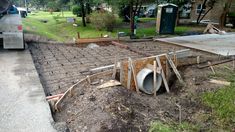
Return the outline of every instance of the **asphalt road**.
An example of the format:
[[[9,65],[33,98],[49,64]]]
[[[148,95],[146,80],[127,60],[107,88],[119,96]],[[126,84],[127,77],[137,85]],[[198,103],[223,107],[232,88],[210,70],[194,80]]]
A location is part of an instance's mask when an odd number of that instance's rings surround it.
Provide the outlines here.
[[[0,113],[0,131],[7,132],[50,132],[57,131],[52,127],[53,121],[49,107],[48,103],[45,99],[45,95],[37,73],[35,68],[30,54],[28,50],[22,51],[18,51],[2,50],[1,48],[0,53]]]

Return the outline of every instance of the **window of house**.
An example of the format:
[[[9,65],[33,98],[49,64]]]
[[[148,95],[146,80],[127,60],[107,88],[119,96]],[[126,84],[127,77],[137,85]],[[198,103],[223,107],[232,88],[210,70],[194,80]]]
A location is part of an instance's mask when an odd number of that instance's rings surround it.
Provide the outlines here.
[[[179,17],[183,19],[190,19],[191,7],[192,7],[191,3],[186,3],[188,4],[184,4],[179,10],[180,16]]]
[[[205,6],[204,8],[202,7],[202,4],[199,4],[197,5],[196,14],[200,14],[201,11],[202,10],[202,14],[204,14],[206,10]],[[203,9],[202,8],[203,8]]]

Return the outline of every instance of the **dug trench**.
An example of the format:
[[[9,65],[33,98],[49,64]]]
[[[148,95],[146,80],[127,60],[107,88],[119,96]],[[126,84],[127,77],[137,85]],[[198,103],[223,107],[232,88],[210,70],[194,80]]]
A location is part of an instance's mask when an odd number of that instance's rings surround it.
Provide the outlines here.
[[[73,96],[64,101],[64,107],[58,112],[53,113],[54,120],[57,122],[65,122],[70,131],[86,131],[90,132],[97,131],[148,131],[152,121],[160,121],[166,123],[173,123],[177,124],[179,121],[179,108],[177,104],[181,106],[182,115],[180,119],[184,122],[188,122],[192,124],[199,124],[201,130],[208,130],[211,125],[211,122],[207,120],[202,120],[198,117],[205,113],[210,113],[210,109],[202,104],[200,97],[201,94],[207,91],[212,91],[219,88],[221,85],[208,83],[208,76],[212,73],[208,68],[202,69],[198,69],[196,65],[190,65],[178,69],[180,72],[185,82],[184,86],[180,85],[179,81],[173,76],[170,86],[170,93],[166,93],[163,89],[156,97],[142,93],[138,94],[135,92],[129,90],[122,86],[117,86],[103,89],[99,89],[96,87],[112,77],[104,76],[92,81],[97,82],[98,80],[99,84],[89,85],[79,85],[75,87],[76,96]],[[139,58],[144,56],[143,54],[137,53],[131,50],[108,44],[104,44],[92,47],[80,47],[76,45],[32,43],[30,43],[29,48],[37,70],[44,88],[46,95],[51,95],[60,94],[64,92],[72,85],[83,78],[94,73],[89,72],[89,69],[112,64],[115,62],[115,56],[119,56],[120,60],[125,59],[128,57],[135,58]],[[122,42],[134,49],[145,53],[149,53],[156,55],[179,49],[185,49],[182,47],[177,47],[172,45],[162,44],[154,42],[144,42],[128,43]],[[199,51],[192,50],[192,56],[200,56],[207,60],[217,59],[218,56],[213,55]]]

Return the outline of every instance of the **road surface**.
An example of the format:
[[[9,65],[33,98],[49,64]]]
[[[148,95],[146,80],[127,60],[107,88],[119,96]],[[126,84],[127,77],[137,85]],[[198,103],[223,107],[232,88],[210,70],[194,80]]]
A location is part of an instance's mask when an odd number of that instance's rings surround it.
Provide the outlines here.
[[[45,95],[37,73],[35,68],[30,54],[28,50],[22,51],[16,51],[4,50],[0,49],[0,94],[1,92],[0,99],[0,131],[7,132],[54,132],[55,130],[52,125],[53,121],[48,103],[45,99]]]

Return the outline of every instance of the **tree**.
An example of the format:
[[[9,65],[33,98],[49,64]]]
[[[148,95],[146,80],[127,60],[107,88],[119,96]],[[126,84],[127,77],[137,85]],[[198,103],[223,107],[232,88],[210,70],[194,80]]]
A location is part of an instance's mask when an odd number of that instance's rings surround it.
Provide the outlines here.
[[[213,8],[216,2],[216,0],[204,0],[203,5],[202,3],[202,7],[198,16],[197,20],[197,24],[198,24],[202,21],[200,20],[204,20],[203,19]],[[205,10],[207,6],[208,7],[210,8],[208,9],[207,10],[201,18],[201,16],[203,12],[204,8]]]
[[[79,0],[80,2],[81,9],[82,17],[83,27],[86,27],[85,14],[84,1],[85,0]]]
[[[117,6],[121,7],[123,5],[128,5],[130,8],[130,36],[134,36],[134,17],[139,14],[137,14],[140,9],[141,9],[142,5],[148,3],[152,3],[156,1],[154,0],[104,0],[108,3],[111,4],[113,8],[116,8]]]
[[[202,3],[202,7],[198,16],[197,20],[197,24],[201,23],[199,22],[201,21],[199,21],[202,14],[204,10],[205,8],[206,10],[206,4],[207,0],[204,0],[203,5]]]
[[[224,9],[220,17],[220,20],[219,25],[221,29],[223,29],[226,21],[226,17],[228,13],[231,6],[233,0],[227,0],[227,3],[226,1]]]
[[[202,21],[200,20],[203,20],[206,15],[212,10],[214,6],[217,1],[215,0],[204,0],[202,6],[202,7],[199,13],[197,20],[197,24],[198,24]],[[169,0],[167,1],[175,4],[179,6],[177,7],[181,7],[190,2],[189,0]],[[207,7],[208,7],[208,8],[205,13],[203,13]],[[179,14],[178,15],[179,17]]]
[[[80,5],[81,10],[82,20],[83,26],[86,27],[86,17],[87,19],[86,15],[91,13],[91,5],[94,5],[100,2],[102,2],[102,0],[74,0],[74,3],[78,5],[79,7]]]
[[[56,0],[55,3],[56,1],[57,5],[61,12],[63,17],[64,17],[64,15],[63,10],[65,9],[63,9],[65,5],[67,5],[70,0]]]
[[[45,8],[48,3],[48,1],[46,0],[31,0],[30,2],[32,6],[36,7],[37,8]]]
[[[197,23],[199,24],[208,13],[213,9],[216,2],[216,0],[209,0],[207,3],[207,7],[209,7],[209,8],[204,14],[201,18],[198,16]],[[200,16],[201,16],[201,15],[200,14]]]

